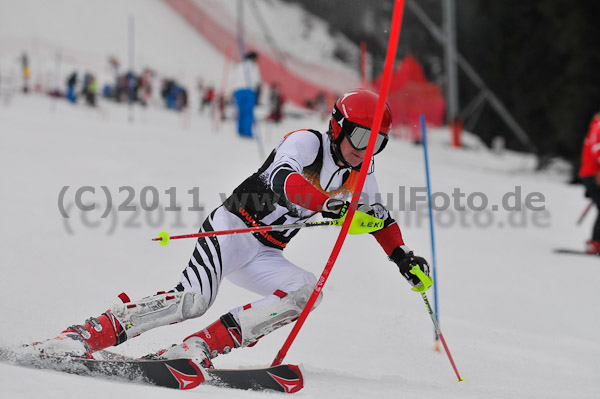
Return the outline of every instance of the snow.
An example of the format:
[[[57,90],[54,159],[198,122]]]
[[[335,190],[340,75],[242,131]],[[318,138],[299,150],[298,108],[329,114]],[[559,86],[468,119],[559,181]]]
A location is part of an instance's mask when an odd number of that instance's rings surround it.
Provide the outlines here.
[[[242,8],[243,26],[248,48],[254,48],[259,43],[260,52],[267,52],[278,60],[282,57],[286,67],[303,77],[321,84],[328,82],[329,87],[348,87],[348,82],[352,82],[352,87],[360,84],[358,69],[360,54],[359,48],[339,32],[334,38],[329,31],[329,26],[324,20],[306,11],[298,4],[279,2],[263,1],[261,2],[249,2]],[[239,11],[238,2],[230,1],[226,2],[215,0],[195,0],[195,3],[217,20],[224,21],[223,25],[237,28]],[[345,53],[350,62],[345,63],[335,57],[336,50]]]
[[[432,191],[451,196],[456,187],[463,193],[462,206],[473,192],[486,194],[490,206],[502,203],[502,197],[520,187],[523,201],[529,193],[543,194],[545,211],[506,212],[436,211],[437,270],[441,327],[464,382],[458,383],[445,354],[433,352],[433,326],[420,296],[412,291],[371,237],[349,236],[324,290],[324,300],[308,319],[284,361],[302,365],[307,386],[294,396],[305,398],[379,397],[384,398],[600,398],[597,286],[600,280],[597,258],[552,254],[553,247],[581,248],[590,231],[596,211],[592,211],[581,227],[574,223],[587,203],[581,187],[567,185],[563,173],[535,173],[532,157],[509,152],[499,156],[474,144],[463,150],[450,149],[448,129],[430,130]],[[16,345],[44,339],[107,309],[124,290],[134,299],[173,287],[190,256],[194,241],[179,241],[162,248],[149,240],[163,229],[173,235],[196,231],[205,215],[221,202],[220,193],[228,193],[262,163],[255,142],[238,138],[230,120],[216,130],[210,119],[195,112],[177,114],[154,107],[134,110],[134,122],[129,124],[127,107],[101,101],[98,111],[35,94],[24,96],[16,93],[8,103],[0,102],[0,154],[2,202],[0,209],[1,270],[0,345]],[[140,57],[170,73],[219,79],[221,57],[175,16],[162,2],[124,1],[86,2],[88,13],[105,22],[101,29],[94,18],[78,18],[77,2],[0,1],[0,34],[4,71],[13,67],[25,43],[58,43],[78,54],[93,54],[91,64],[103,68],[105,55],[117,51],[126,60],[126,50],[106,26],[118,29],[111,16],[125,24],[128,10],[136,10]],[[168,398],[189,394],[215,398],[283,397],[276,393],[242,392],[201,386],[189,393],[22,368],[0,363],[0,396],[13,398],[122,396]],[[411,187],[425,187],[422,148],[405,141],[392,139],[385,151],[375,158],[380,191],[393,194],[393,208],[409,247],[431,260],[428,225],[422,201],[414,212],[401,212],[400,186],[406,186],[406,203]],[[232,308],[258,298],[225,281],[214,305],[203,318],[154,330],[113,349],[136,357],[175,343],[208,324]],[[319,276],[323,269],[339,231],[335,228],[303,230],[286,250],[287,258]],[[218,367],[256,367],[270,364],[292,328],[287,326],[269,335],[252,348],[240,349],[214,360]],[[275,125],[261,124],[269,149],[286,133],[299,128],[325,129],[327,124],[314,114]],[[174,187],[182,212],[141,211],[141,191],[147,186],[156,187],[163,211],[171,199],[164,191]],[[107,201],[101,187],[109,189],[115,206],[122,204],[128,194],[119,187],[132,186],[138,212],[114,211],[105,219],[99,218]],[[93,186],[97,193],[84,192],[83,203],[97,202],[98,210],[84,214],[72,206],[78,187]],[[141,44],[145,37],[156,37],[177,32],[181,45],[175,48],[157,40],[155,48]],[[59,211],[59,192],[68,185],[64,202],[71,217],[64,220]],[[183,51],[190,62],[160,56],[166,51]],[[191,211],[194,187],[204,212]],[[43,60],[41,49],[32,64]],[[66,17],[76,26],[67,29]]]

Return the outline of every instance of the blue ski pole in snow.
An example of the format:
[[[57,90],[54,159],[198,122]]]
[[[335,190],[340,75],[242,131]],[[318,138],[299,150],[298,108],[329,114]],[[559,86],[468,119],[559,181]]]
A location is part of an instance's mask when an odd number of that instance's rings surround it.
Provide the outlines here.
[[[434,295],[434,308],[435,318],[439,321],[438,300],[436,266],[436,256],[435,245],[434,226],[431,199],[431,187],[429,167],[428,154],[427,139],[424,113],[420,115],[420,120],[424,153],[425,167],[427,191],[427,197],[429,214],[430,236],[432,256],[433,289]],[[439,345],[439,341],[437,329],[436,328],[435,335],[436,341],[435,348],[436,352],[440,350]]]

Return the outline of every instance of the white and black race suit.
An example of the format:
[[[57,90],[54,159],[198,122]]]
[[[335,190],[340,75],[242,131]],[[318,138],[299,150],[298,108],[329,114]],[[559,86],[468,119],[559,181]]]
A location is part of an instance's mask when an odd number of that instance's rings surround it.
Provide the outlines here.
[[[339,167],[335,160],[328,135],[314,130],[298,130],[287,135],[271,153],[259,170],[239,185],[221,206],[211,213],[204,223],[200,231],[213,231],[267,225],[287,224],[306,220],[317,213],[289,201],[285,194],[285,179],[292,173],[299,173],[318,190],[330,197],[350,199],[353,181],[359,173],[348,167]],[[266,297],[278,290],[290,292],[308,284],[316,284],[316,279],[313,274],[293,264],[284,258],[282,250],[299,229],[280,231],[199,238],[192,256],[182,275],[178,290],[195,290],[202,293],[211,305],[215,298],[221,281],[225,277],[236,284]],[[360,202],[375,205],[378,189],[374,174],[370,173],[366,179]],[[383,207],[379,205],[385,215],[377,215],[385,220],[385,226],[394,222]]]

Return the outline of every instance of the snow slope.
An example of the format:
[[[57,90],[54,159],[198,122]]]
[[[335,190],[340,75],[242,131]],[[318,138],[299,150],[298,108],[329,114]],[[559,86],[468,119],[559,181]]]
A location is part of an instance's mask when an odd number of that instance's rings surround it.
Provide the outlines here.
[[[360,85],[359,67],[360,61],[360,52],[359,47],[341,34],[332,37],[327,23],[296,4],[266,0],[268,1],[242,3],[241,15],[243,16],[244,38],[246,48],[252,48],[262,54],[268,54],[275,59],[277,64],[283,63],[287,69],[298,76],[336,91],[344,91],[348,88]],[[218,22],[235,38],[240,12],[237,2],[228,2],[209,0],[197,0],[193,3]],[[343,53],[348,61],[344,62],[335,57],[336,52]]]
[[[545,211],[446,211],[437,213],[436,238],[441,327],[465,382],[457,383],[445,354],[433,352],[433,327],[420,297],[412,291],[371,237],[349,236],[325,288],[325,300],[310,316],[285,361],[303,365],[307,386],[295,396],[306,398],[376,397],[381,398],[600,398],[600,346],[597,336],[600,325],[597,308],[600,267],[596,258],[553,255],[554,247],[580,248],[589,234],[594,213],[578,228],[575,221],[586,204],[581,187],[566,185],[559,176],[533,173],[531,158],[508,153],[497,157],[484,150],[451,150],[446,143],[450,133],[442,129],[431,132],[431,167],[433,191],[451,196],[456,188],[466,195],[459,203],[465,205],[470,194],[483,193],[489,200],[489,208],[520,186],[523,200],[530,192],[543,194]],[[36,95],[15,95],[8,105],[0,102],[0,181],[2,204],[0,208],[1,272],[0,345],[15,345],[43,339],[108,308],[122,290],[137,298],[174,286],[191,253],[194,241],[179,241],[162,248],[149,240],[163,229],[173,234],[197,231],[202,216],[220,203],[220,193],[228,193],[261,163],[255,142],[237,138],[230,120],[217,131],[210,120],[195,113],[179,115],[159,109],[136,110],[134,123],[127,123],[128,108],[103,102],[97,111]],[[104,398],[112,395],[153,398],[189,395],[217,398],[263,398],[283,395],[235,391],[206,387],[183,392],[0,365],[0,396],[17,399],[39,397],[69,397]],[[410,187],[424,187],[422,148],[394,139],[375,162],[381,192],[392,194],[391,206],[402,228],[407,245],[431,260],[428,225],[422,201],[414,212],[400,212],[402,185],[408,202]],[[200,319],[152,331],[113,350],[137,356],[179,341],[234,307],[258,298],[225,281],[213,307]],[[285,252],[289,259],[319,276],[338,235],[335,227],[302,231]],[[287,326],[269,335],[253,348],[237,350],[214,361],[219,367],[248,367],[269,365],[291,329]],[[314,115],[301,119],[289,119],[279,126],[261,124],[269,148],[284,134],[298,128],[325,129],[327,124]],[[118,188],[128,186],[135,191],[136,212],[112,211],[106,219],[100,217],[106,202],[101,186],[108,188],[117,206],[128,196]],[[0,7],[2,35],[22,32],[14,22],[9,33],[6,10],[32,13],[33,3],[2,1]],[[158,189],[160,209],[151,213],[141,210],[141,192],[146,186]],[[73,204],[77,188],[91,185],[97,192],[83,194],[84,203],[96,202],[99,210],[79,213]],[[161,2],[146,2],[139,12],[169,17]],[[164,192],[174,186],[182,213],[163,211],[172,198]],[[64,204],[71,217],[64,219],[58,209],[59,193],[67,185]],[[84,54],[76,37],[53,38]],[[55,10],[54,27],[43,34],[48,39],[62,28]],[[109,49],[112,39],[99,35],[98,45]],[[187,63],[165,63],[165,68],[187,68]],[[202,41],[190,32],[186,37],[199,47]],[[204,205],[204,213],[187,209],[196,205]],[[21,37],[24,41],[32,31],[24,29]],[[102,2],[115,14],[114,3]]]

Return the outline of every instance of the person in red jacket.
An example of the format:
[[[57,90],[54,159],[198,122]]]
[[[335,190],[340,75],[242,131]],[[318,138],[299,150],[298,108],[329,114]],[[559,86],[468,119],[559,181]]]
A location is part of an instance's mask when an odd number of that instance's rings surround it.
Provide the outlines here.
[[[586,253],[595,254],[600,255],[600,111],[593,116],[583,145],[581,161],[581,167],[578,174],[580,179],[586,190],[584,195],[591,199],[596,205],[599,210],[598,216],[594,225],[591,239],[586,242]]]

